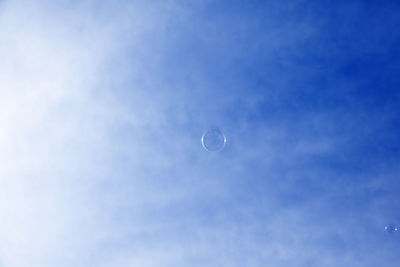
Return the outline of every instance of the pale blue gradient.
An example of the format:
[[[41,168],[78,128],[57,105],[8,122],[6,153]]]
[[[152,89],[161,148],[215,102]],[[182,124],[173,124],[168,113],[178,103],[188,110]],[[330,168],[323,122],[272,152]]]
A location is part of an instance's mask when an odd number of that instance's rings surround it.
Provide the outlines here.
[[[199,266],[220,267],[276,267],[399,266],[400,233],[385,233],[385,226],[391,223],[400,226],[399,195],[400,122],[399,115],[400,5],[395,1],[231,1],[57,1],[0,1],[0,184],[0,266],[9,267],[92,267],[195,267]],[[209,153],[201,146],[201,136],[208,128],[220,128],[228,140],[224,149],[216,153]]]

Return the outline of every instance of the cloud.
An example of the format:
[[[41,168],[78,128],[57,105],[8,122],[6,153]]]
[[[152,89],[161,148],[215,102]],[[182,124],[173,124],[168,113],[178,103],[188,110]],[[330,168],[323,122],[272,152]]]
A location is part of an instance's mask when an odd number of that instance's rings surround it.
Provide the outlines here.
[[[100,22],[94,22],[92,17],[85,15],[73,15],[51,7],[7,2],[2,5],[1,29],[2,57],[0,66],[1,70],[1,155],[2,166],[0,170],[1,182],[1,242],[0,247],[2,263],[6,266],[50,266],[68,259],[93,241],[89,240],[93,221],[98,217],[93,207],[94,203],[89,197],[92,185],[96,183],[96,151],[100,151],[105,137],[105,119],[99,119],[102,107],[94,96],[99,67],[107,58],[110,53],[110,35]],[[87,233],[87,238],[79,239],[83,233]]]

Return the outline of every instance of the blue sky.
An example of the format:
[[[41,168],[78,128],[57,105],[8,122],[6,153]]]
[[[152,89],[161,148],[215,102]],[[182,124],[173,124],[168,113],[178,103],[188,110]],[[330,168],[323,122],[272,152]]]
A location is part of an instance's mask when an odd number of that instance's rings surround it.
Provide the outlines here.
[[[270,266],[278,267],[399,266],[400,233],[390,235],[384,232],[385,225],[392,223],[400,225],[399,198],[400,116],[399,112],[400,6],[396,1],[214,1],[140,1],[16,1],[0,1],[0,225],[0,267],[95,266],[105,267]],[[200,138],[204,131],[218,126],[227,137],[226,147],[221,152],[209,153],[202,148]]]

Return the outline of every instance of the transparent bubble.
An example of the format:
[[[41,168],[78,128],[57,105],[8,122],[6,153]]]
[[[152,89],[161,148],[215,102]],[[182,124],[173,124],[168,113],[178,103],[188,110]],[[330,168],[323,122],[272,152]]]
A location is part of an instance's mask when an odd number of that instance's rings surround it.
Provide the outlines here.
[[[385,226],[385,231],[388,233],[394,233],[398,231],[398,229],[395,225],[391,224],[387,224],[389,225]]]
[[[218,129],[210,129],[204,133],[201,139],[202,144],[204,148],[208,151],[212,152],[219,151],[223,149],[226,143],[226,138],[222,132]]]

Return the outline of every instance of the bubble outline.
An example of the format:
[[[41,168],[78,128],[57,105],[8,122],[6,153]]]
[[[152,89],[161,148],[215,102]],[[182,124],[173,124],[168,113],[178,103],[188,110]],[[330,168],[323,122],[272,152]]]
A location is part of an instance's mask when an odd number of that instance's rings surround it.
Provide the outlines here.
[[[218,128],[213,128],[205,131],[202,135],[201,139],[201,143],[204,149],[208,152],[218,152],[224,149],[225,146],[227,142],[227,139],[224,133]],[[222,148],[220,148],[216,150],[211,150],[207,148],[204,142],[204,137],[208,131],[209,132],[211,131],[217,131],[222,135],[223,139],[223,143],[221,147]]]

